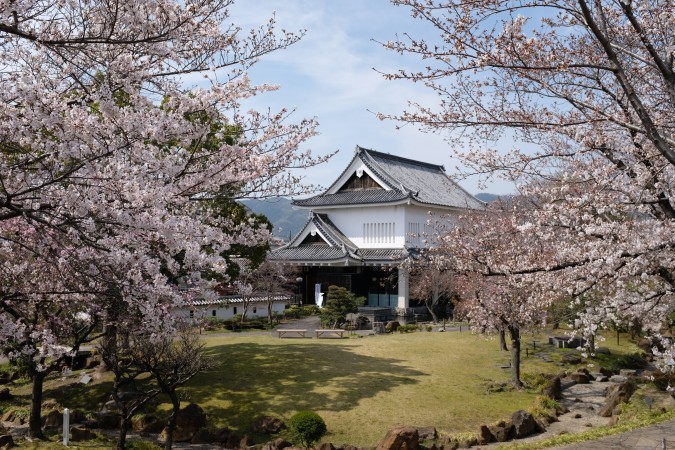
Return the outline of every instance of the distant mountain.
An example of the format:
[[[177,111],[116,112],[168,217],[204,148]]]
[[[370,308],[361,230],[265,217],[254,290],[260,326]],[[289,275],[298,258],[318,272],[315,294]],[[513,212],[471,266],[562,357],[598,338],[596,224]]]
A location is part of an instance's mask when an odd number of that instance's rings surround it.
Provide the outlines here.
[[[479,193],[475,195],[475,197],[484,202],[489,203],[498,199],[504,196],[496,195],[498,194],[484,193]]]
[[[292,200],[284,197],[275,197],[267,199],[252,199],[242,201],[252,212],[266,216],[274,226],[273,231],[274,235],[287,240],[298,233],[308,220],[308,211],[299,209],[293,209],[292,204]],[[474,196],[487,203],[494,201],[502,197],[509,197],[488,193],[480,193]]]
[[[305,224],[308,219],[308,210],[293,209],[291,205],[291,199],[280,197],[265,199],[253,199],[241,201],[254,213],[265,215],[273,225],[273,234],[278,237],[288,239],[298,233]]]

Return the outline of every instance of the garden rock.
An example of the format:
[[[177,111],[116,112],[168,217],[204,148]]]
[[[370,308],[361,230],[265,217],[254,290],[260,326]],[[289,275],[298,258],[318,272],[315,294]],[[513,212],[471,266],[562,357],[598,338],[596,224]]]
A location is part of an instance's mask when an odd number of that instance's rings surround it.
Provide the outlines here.
[[[577,384],[586,384],[590,383],[590,379],[589,375],[586,374],[581,372],[576,372],[569,375],[569,379],[573,381]]]
[[[278,438],[272,442],[273,447],[277,450],[282,450],[292,446],[292,444],[286,440],[282,438]],[[343,449],[346,450],[348,449]]]
[[[561,361],[565,364],[577,364],[581,363],[581,357],[573,354],[567,354],[562,356]]]
[[[96,433],[89,429],[85,427],[71,427],[70,432],[71,436],[70,440],[75,442],[92,440],[97,438]]]
[[[537,430],[537,425],[533,416],[529,412],[522,410],[517,410],[511,417],[511,422],[513,427],[511,437],[517,439],[521,439],[535,433]]]
[[[9,388],[5,388],[7,387],[0,389],[0,400],[7,400],[11,398],[11,396]]]
[[[254,445],[254,443],[252,439],[251,439],[249,435],[245,435],[240,439],[239,443],[239,447],[237,448],[246,448]]]
[[[196,431],[191,440],[191,444],[209,444],[213,442],[215,438],[214,434],[206,428],[202,428]]]
[[[434,440],[438,438],[437,430],[433,427],[429,426],[427,427],[417,427],[420,442],[421,441],[430,440]]]
[[[86,369],[92,369],[98,367],[101,363],[100,359],[97,357],[90,357],[85,360],[84,367]]]
[[[47,415],[42,417],[42,426],[45,428],[57,428],[63,425],[63,414],[57,410],[51,410]]]
[[[634,386],[630,382],[626,382],[610,387],[607,394],[607,398],[605,404],[597,413],[602,417],[611,417],[616,407],[621,403],[627,403],[634,392]]]
[[[191,403],[179,411],[176,417],[175,428],[173,434],[173,438],[174,442],[186,442],[191,440],[197,430],[206,426],[207,419],[206,414],[202,408],[198,405]],[[166,429],[162,433],[162,438],[165,439]]]
[[[336,450],[336,449],[332,443],[320,443],[314,447],[315,449],[316,450]]]
[[[0,436],[0,448],[5,449],[7,449],[15,446],[12,436],[7,434],[8,435],[4,435]]]
[[[286,427],[286,426],[283,420],[279,418],[271,416],[261,416],[252,424],[251,428],[254,433],[261,433],[272,434],[277,433]]]
[[[388,431],[384,439],[378,446],[376,450],[418,450],[419,446],[419,435],[417,429],[412,427],[397,427]]]
[[[94,416],[98,428],[109,429],[113,429],[118,427],[120,422],[120,416],[114,412],[108,411],[104,411],[95,414]]]
[[[544,395],[552,399],[556,400],[560,400],[562,397],[562,387],[561,378],[558,376],[553,379],[550,385],[546,387],[544,391]]]
[[[154,414],[146,414],[144,415],[138,415],[133,417],[131,421],[132,430],[136,432],[149,433],[161,433],[165,426],[166,421]]]
[[[85,421],[86,417],[84,412],[80,410],[75,409],[70,411],[70,423],[81,423]]]
[[[504,421],[499,421],[496,425],[488,426],[489,431],[492,435],[494,441],[499,442],[506,442],[511,434],[511,431],[513,427],[511,423],[508,423]]]
[[[57,401],[52,399],[48,399],[48,400],[43,401],[41,405],[42,410],[46,410],[59,409],[61,408],[61,406]]]
[[[475,437],[470,437],[462,440],[458,442],[458,444],[457,448],[470,448],[478,444],[478,439]]]
[[[479,427],[479,431],[478,444],[483,445],[487,444],[493,441],[493,437],[487,425],[482,425]]]
[[[635,377],[637,374],[637,370],[633,369],[622,369],[619,371],[619,375],[627,377]]]
[[[232,433],[230,433],[226,441],[224,441],[224,447],[231,449],[239,448],[240,443],[242,439],[239,435]]]
[[[359,450],[359,448],[349,444],[343,444],[336,448],[336,450]]]
[[[612,375],[609,379],[610,382],[617,383],[624,383],[627,381],[627,377],[620,375]]]
[[[230,429],[226,427],[223,428],[218,429],[213,433],[214,437],[213,443],[214,442],[219,443],[224,445],[225,444],[226,444],[228,440],[231,433]]]

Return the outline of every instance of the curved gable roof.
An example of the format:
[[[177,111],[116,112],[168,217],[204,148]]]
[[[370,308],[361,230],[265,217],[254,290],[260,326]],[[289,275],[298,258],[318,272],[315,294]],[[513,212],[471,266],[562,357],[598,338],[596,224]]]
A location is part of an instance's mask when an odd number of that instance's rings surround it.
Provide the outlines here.
[[[411,199],[420,203],[442,207],[480,209],[484,207],[484,203],[474,197],[449,178],[446,174],[443,166],[427,163],[367,149],[357,146],[354,157],[333,184],[322,194],[302,200],[294,200],[294,205],[302,207],[313,207],[364,204],[382,204],[398,202]],[[367,190],[339,191],[337,184],[343,182],[347,171],[352,167],[354,162],[357,158],[383,182],[391,190]]]

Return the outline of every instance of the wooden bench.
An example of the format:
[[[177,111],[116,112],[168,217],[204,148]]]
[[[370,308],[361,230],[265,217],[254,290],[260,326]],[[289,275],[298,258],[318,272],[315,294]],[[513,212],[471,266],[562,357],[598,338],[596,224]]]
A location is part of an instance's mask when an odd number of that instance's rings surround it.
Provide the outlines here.
[[[316,331],[315,329],[316,337],[317,339],[322,337],[326,337],[328,335],[334,335],[339,336],[341,339],[345,330],[341,329],[317,329]]]
[[[301,337],[304,338],[306,334],[307,330],[305,329],[279,329],[277,330],[276,330],[279,338],[281,338],[285,336],[286,335],[293,335],[297,337]]]

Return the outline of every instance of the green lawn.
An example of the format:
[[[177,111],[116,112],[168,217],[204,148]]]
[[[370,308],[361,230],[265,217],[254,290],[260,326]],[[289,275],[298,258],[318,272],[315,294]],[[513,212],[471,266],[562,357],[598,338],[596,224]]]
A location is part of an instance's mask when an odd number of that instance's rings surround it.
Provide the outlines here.
[[[510,354],[499,350],[498,341],[464,332],[420,332],[339,339],[279,339],[273,336],[233,333],[223,336],[206,336],[207,351],[217,362],[217,367],[196,377],[182,390],[184,403],[195,402],[206,409],[212,427],[227,426],[241,434],[250,433],[250,425],[261,413],[286,419],[299,410],[313,410],[326,420],[329,433],[324,439],[337,445],[347,443],[358,446],[376,445],[390,428],[397,425],[434,426],[442,433],[475,432],[481,423],[489,423],[508,417],[517,409],[529,409],[538,395],[532,388],[521,391],[488,392],[488,386],[510,381],[510,370],[499,368],[508,362]],[[88,385],[67,385],[57,376],[51,376],[45,386],[45,398],[55,398],[62,406],[92,411],[108,399],[110,384],[105,378]],[[525,334],[523,338],[523,378],[543,372],[557,373],[566,368],[557,364],[562,353],[579,353],[574,350],[560,350],[544,345],[544,337]],[[13,385],[13,400],[0,403],[1,410],[23,406],[27,410],[31,387],[24,382]],[[605,342],[614,355],[635,352],[635,347],[624,337],[618,347],[613,340]],[[610,365],[615,358],[604,357],[598,364]],[[170,406],[165,402],[159,408],[165,410]],[[535,338],[537,342],[536,352],[531,344]],[[549,362],[541,360],[545,353]]]
[[[208,353],[219,362],[213,371],[199,375],[187,390],[187,398],[205,407],[214,426],[226,426],[244,433],[259,414],[267,414],[287,418],[297,411],[310,410],[318,412],[326,422],[330,434],[324,439],[335,444],[348,443],[359,446],[373,445],[380,441],[389,428],[399,424],[436,427],[441,432],[476,431],[478,424],[506,418],[514,411],[531,405],[536,395],[533,391],[487,393],[488,383],[509,381],[510,371],[500,368],[509,358],[509,354],[498,350],[498,342],[464,332],[433,333],[417,332],[346,339],[282,339],[264,336],[238,335],[208,339]],[[523,360],[523,372],[557,372],[562,369],[553,363],[544,363],[540,358],[530,357]]]

